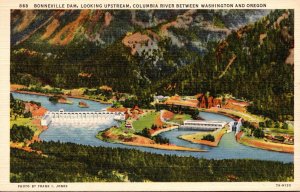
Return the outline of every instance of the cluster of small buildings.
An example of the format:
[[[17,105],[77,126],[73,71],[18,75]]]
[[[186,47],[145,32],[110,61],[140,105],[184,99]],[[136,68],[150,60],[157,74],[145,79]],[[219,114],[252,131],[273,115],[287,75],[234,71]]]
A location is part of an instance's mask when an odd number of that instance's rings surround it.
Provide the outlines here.
[[[249,102],[243,101],[236,99],[232,98],[224,99],[220,98],[216,98],[212,96],[207,96],[209,95],[201,93],[194,96],[182,96],[176,95],[171,97],[167,96],[160,95],[154,96],[154,102],[157,103],[161,103],[179,105],[194,107],[201,108],[206,108],[208,109],[214,107],[218,108],[222,108],[234,110],[242,112],[246,112],[247,106],[249,106]]]
[[[154,96],[154,102],[158,103],[156,102],[162,102],[170,98],[169,96],[157,95],[159,96]]]
[[[277,135],[275,136],[271,134],[266,134],[265,137],[267,140],[271,140],[272,142],[276,142],[290,144],[294,144],[294,136],[288,135]]]
[[[132,127],[132,122],[127,120],[125,123],[125,127],[128,128],[132,128],[133,126]]]
[[[142,114],[145,112],[136,105],[129,110],[128,109],[124,112],[126,121],[125,122],[125,127],[128,128],[133,128],[132,123],[130,120],[127,119],[130,117],[134,119],[136,119],[140,117],[138,116]]]

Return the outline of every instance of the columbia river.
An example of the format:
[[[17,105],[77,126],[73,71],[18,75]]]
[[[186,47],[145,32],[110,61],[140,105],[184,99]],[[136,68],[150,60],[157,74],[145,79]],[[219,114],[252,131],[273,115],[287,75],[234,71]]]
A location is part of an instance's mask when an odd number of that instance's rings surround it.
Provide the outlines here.
[[[294,162],[294,155],[289,153],[283,153],[264,150],[243,145],[236,142],[234,133],[229,133],[224,135],[219,143],[218,147],[211,147],[199,144],[191,143],[178,138],[181,135],[194,133],[196,131],[180,131],[177,129],[166,132],[160,134],[161,136],[169,139],[171,144],[187,147],[207,150],[207,152],[174,151],[173,151],[142,147],[111,143],[105,142],[100,140],[95,137],[98,132],[114,125],[118,125],[118,122],[111,120],[106,120],[104,121],[98,122],[76,123],[50,124],[47,130],[40,134],[40,138],[44,141],[52,141],[69,142],[86,145],[95,146],[101,146],[115,148],[115,147],[128,148],[159,154],[165,154],[181,156],[191,156],[199,158],[212,159],[250,159],[265,160],[285,162]],[[63,104],[54,104],[50,102],[46,96],[16,93],[12,93],[14,98],[26,101],[33,101],[40,102],[42,106],[46,108],[50,111],[57,111],[62,108],[66,111],[100,111],[110,106],[110,105],[88,100],[71,98],[67,98],[73,102],[73,105]],[[202,119],[209,120],[233,121],[232,119],[226,116],[219,114],[203,112],[199,112]],[[88,108],[81,108],[77,105],[79,101],[85,101],[90,107]]]

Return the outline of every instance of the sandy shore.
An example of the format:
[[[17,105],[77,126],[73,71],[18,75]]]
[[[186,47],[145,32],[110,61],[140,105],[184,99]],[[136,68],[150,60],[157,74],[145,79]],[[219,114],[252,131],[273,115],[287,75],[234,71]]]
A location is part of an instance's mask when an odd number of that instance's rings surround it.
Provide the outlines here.
[[[241,132],[237,134],[236,138],[239,143],[252,147],[258,148],[266,150],[274,151],[288,153],[294,153],[294,145],[281,144],[279,143],[267,142],[262,140],[252,139],[243,135],[245,133]]]
[[[108,102],[96,99],[89,98],[85,96],[77,96],[63,95],[64,96],[70,98],[82,99],[89,100],[101,103],[102,104],[112,104],[112,102]]]
[[[173,126],[171,127],[160,129],[151,134],[151,136],[155,136],[161,133],[173,130],[178,128],[178,126]]]
[[[48,94],[36,92],[25,91],[17,90],[11,90],[11,92],[19,93],[24,94],[28,94],[42,96],[46,96],[49,97],[54,95],[52,94]]]
[[[174,145],[160,144],[143,144],[131,142],[119,142],[122,144],[135,146],[146,147],[158,149],[167,150],[183,151],[187,151],[202,152],[206,152],[206,150],[198,149],[194,148],[190,148],[179,146]]]
[[[178,138],[194,143],[199,144],[201,144],[214,147],[218,146],[219,143],[223,135],[226,133],[226,129],[223,129],[221,130],[217,133],[214,135],[215,139],[215,141],[214,142],[205,140],[198,139],[194,139],[195,135],[199,134],[198,133],[189,135],[183,135]],[[203,135],[208,134],[210,133],[206,133]],[[201,135],[203,134],[202,132]]]
[[[203,152],[207,151],[201,149],[185,147],[181,146],[177,146],[172,144],[159,144],[154,141],[150,138],[145,137],[138,135],[134,135],[130,140],[126,141],[124,139],[120,139],[119,135],[110,131],[114,128],[111,128],[97,134],[96,137],[97,138],[104,141],[109,142],[122,144],[127,145],[136,146],[153,148],[158,149],[166,150],[185,151]],[[102,135],[104,134],[105,136]]]

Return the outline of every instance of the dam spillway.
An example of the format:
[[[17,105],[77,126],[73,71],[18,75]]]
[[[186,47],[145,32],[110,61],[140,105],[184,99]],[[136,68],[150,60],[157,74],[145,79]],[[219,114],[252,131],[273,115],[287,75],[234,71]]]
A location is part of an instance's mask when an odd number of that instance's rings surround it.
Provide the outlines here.
[[[52,122],[74,122],[78,121],[82,122],[87,121],[93,121],[95,122],[99,121],[100,122],[104,120],[108,120],[125,121],[125,114],[122,112],[118,112],[98,111],[85,111],[71,112],[67,112],[62,109],[58,111],[47,111],[41,120],[41,125],[43,126],[47,126]]]

